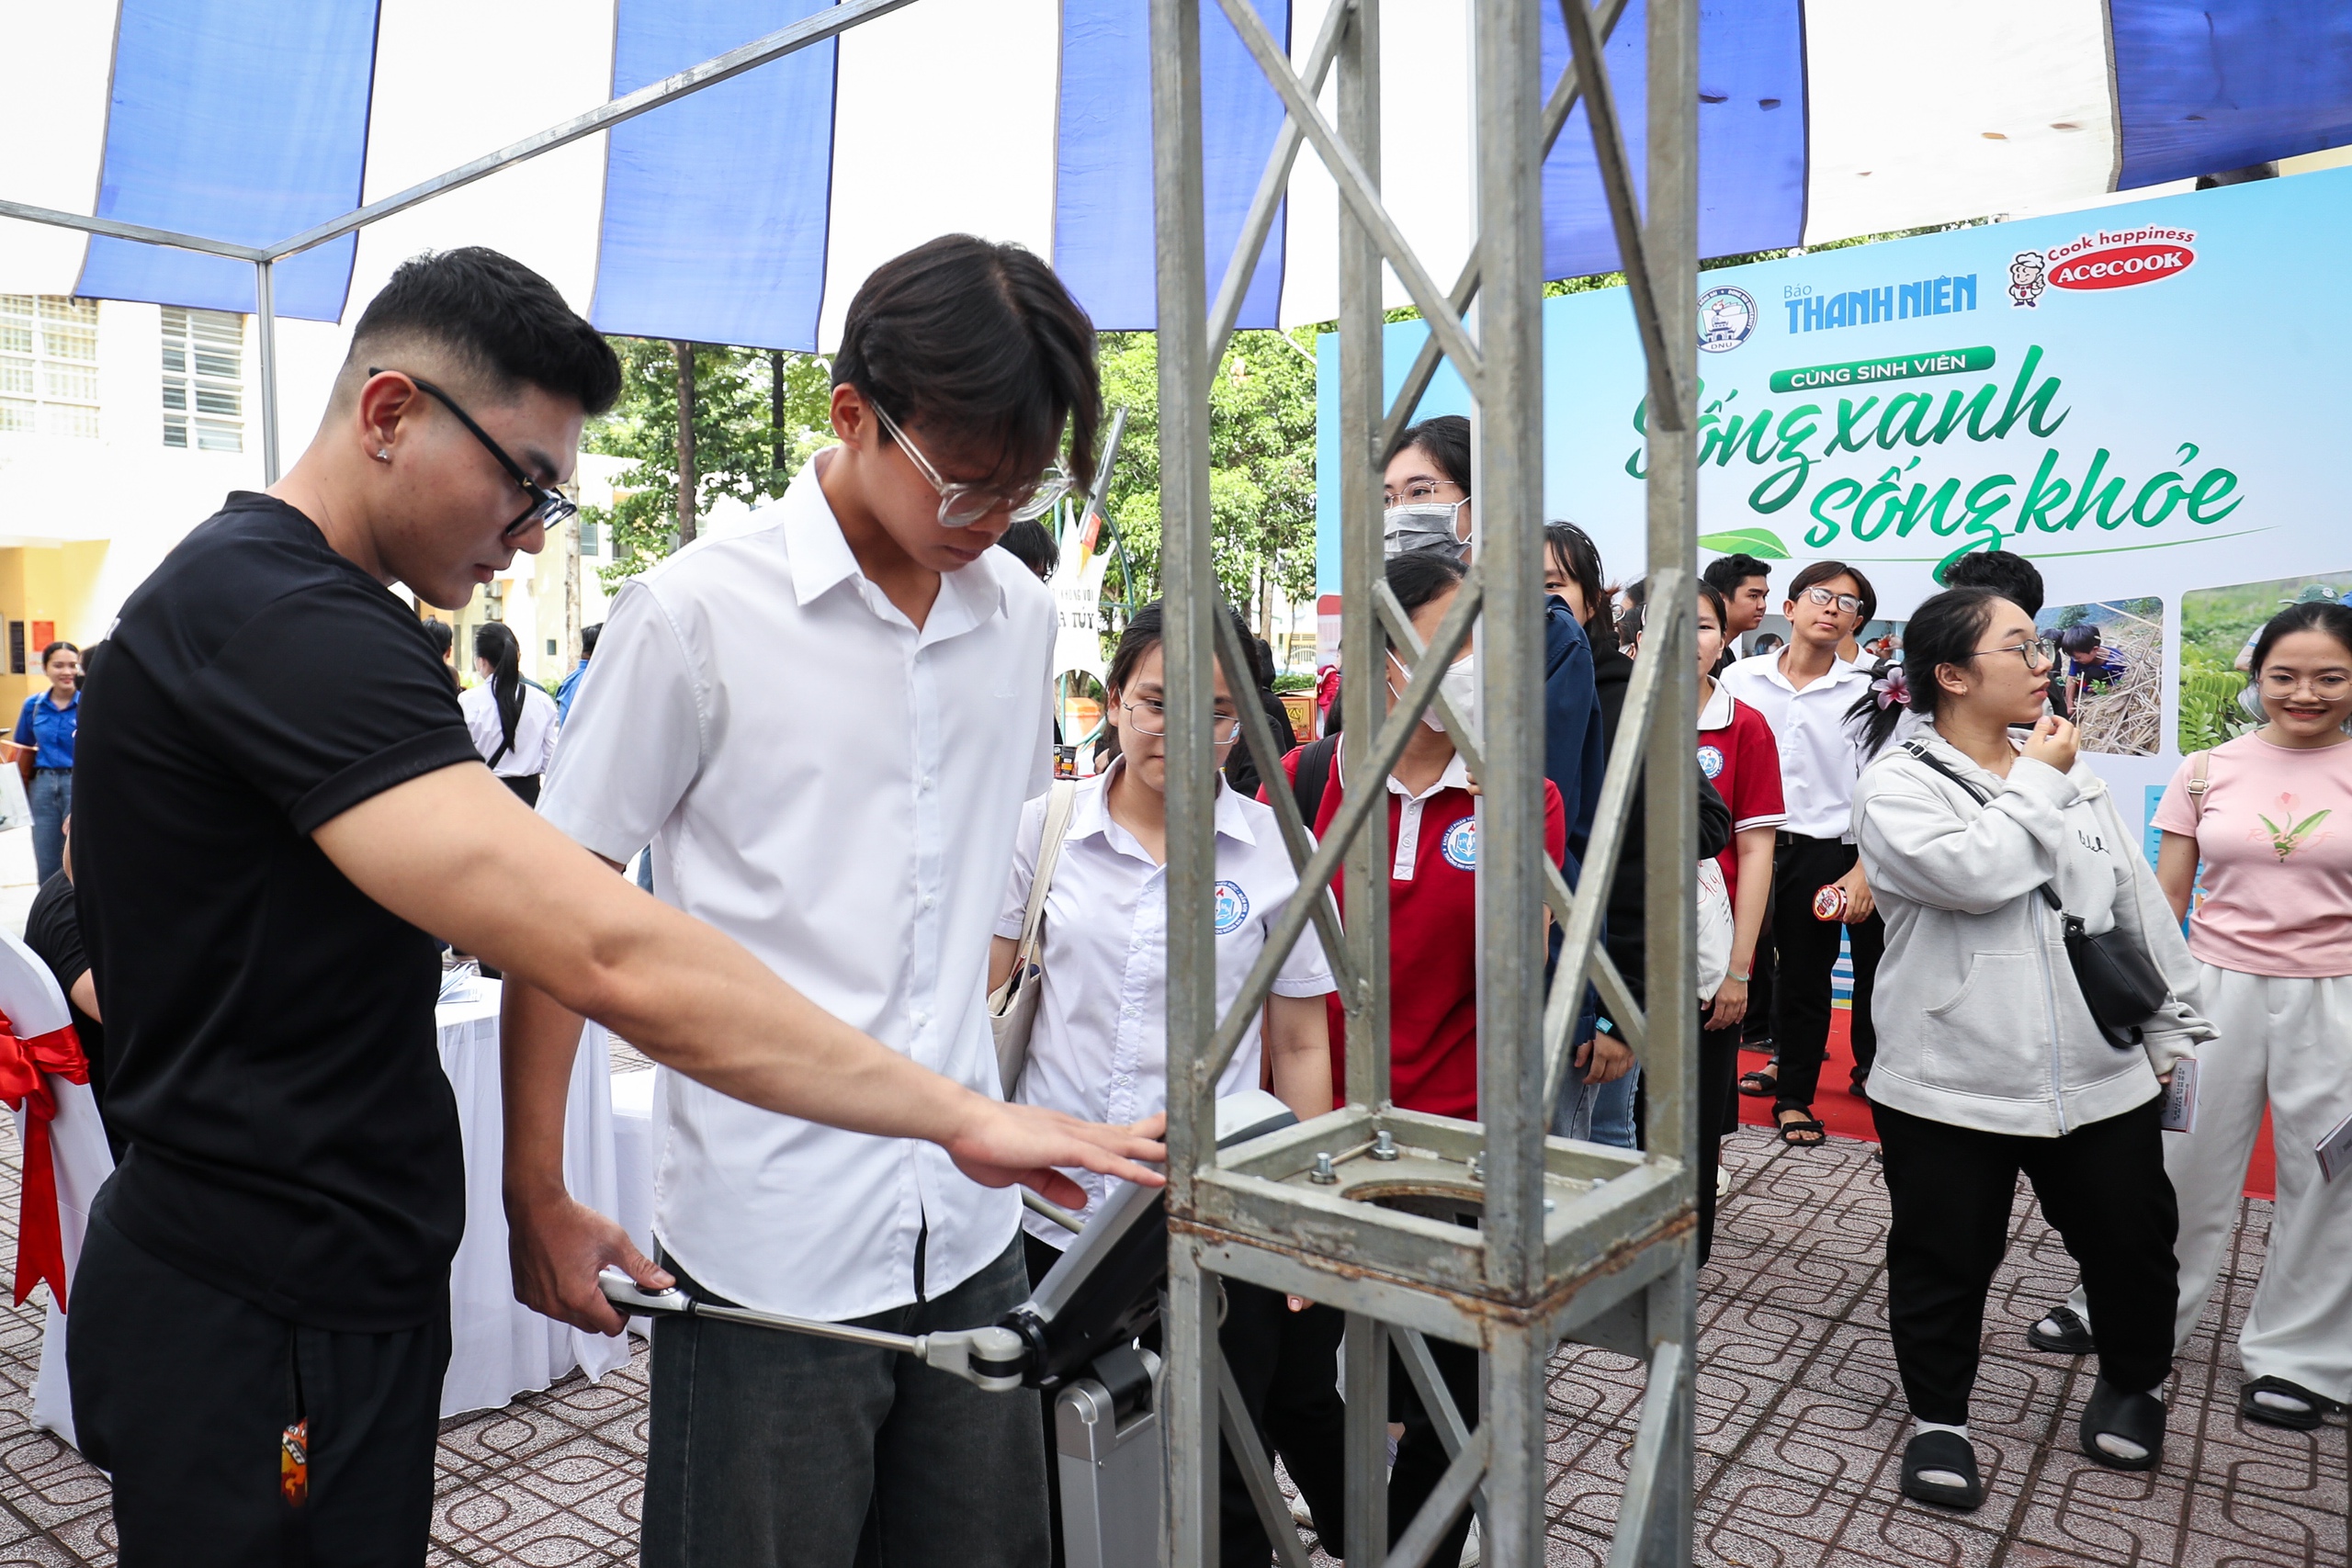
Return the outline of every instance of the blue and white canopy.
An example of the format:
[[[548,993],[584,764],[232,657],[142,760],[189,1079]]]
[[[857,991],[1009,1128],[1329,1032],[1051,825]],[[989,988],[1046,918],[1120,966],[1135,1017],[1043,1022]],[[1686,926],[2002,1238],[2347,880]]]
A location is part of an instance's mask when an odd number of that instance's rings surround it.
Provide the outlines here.
[[[397,261],[424,248],[484,243],[537,266],[607,332],[804,350],[831,342],[855,288],[875,264],[935,233],[966,229],[1047,254],[1102,328],[1148,328],[1154,317],[1147,0],[922,0],[895,14],[287,261],[277,269],[281,314],[334,321],[366,301]],[[2352,7],[2343,0],[1715,0],[1702,7],[1701,251],[1732,254],[1990,215],[2042,210],[2352,141]],[[17,70],[0,106],[0,197],[260,246],[279,241],[823,8],[822,0],[59,0],[9,6]],[[1443,282],[1460,268],[1471,231],[1466,0],[1384,0],[1384,193],[1428,268]],[[0,288],[252,310],[253,268],[234,261],[0,220]],[[1279,125],[1278,105],[1213,1],[1204,0],[1205,186],[1212,277],[1222,269]],[[1335,314],[1335,190],[1306,151],[1247,299],[1244,326],[1318,321]],[[1557,277],[1614,269],[1617,257],[1580,108],[1546,164],[1546,269]],[[1608,51],[1635,167],[1641,164],[1643,5],[1633,0]],[[1274,35],[1303,58],[1328,0],[1254,0]],[[1552,0],[1544,7],[1547,84],[1568,59]]]

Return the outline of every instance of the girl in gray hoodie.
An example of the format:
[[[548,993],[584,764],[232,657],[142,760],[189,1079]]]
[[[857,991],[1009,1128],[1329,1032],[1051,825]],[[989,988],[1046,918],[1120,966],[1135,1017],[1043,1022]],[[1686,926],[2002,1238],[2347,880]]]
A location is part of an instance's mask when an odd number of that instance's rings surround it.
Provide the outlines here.
[[[1916,1500],[1973,1509],[1984,1495],[1966,1427],[1988,1286],[2003,1255],[2018,1173],[2029,1175],[2046,1216],[2079,1264],[2099,1325],[2100,1375],[2079,1427],[2084,1452],[2104,1465],[2144,1471],[2160,1460],[2165,1412],[2155,1393],[2170,1371],[2177,1213],[2160,1149],[2161,1082],[2211,1030],[2196,1011],[2192,966],[2154,881],[2099,778],[2077,758],[2074,726],[2043,712],[2054,656],[2023,609],[1986,589],[1957,589],[1928,600],[1907,625],[1903,702],[1930,722],[1869,765],[1856,791],[1854,819],[1861,859],[1887,924],[1873,1010],[1881,1044],[1870,1088],[1891,1201],[1889,1326],[1917,1429],[1905,1450],[1901,1489]],[[2117,931],[2152,954],[2175,988],[2124,1049],[2110,1043],[2083,998],[2047,887],[2091,935]],[[1886,740],[1901,715],[1880,714],[1865,751]],[[2031,726],[2021,746],[2009,730]]]

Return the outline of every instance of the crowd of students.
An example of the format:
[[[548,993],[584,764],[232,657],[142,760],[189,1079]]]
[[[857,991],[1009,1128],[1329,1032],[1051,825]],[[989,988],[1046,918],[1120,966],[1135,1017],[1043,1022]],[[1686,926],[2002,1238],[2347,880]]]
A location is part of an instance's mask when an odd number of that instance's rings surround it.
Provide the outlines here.
[[[270,493],[236,493],[141,586],[91,662],[85,724],[58,661],[18,727],[37,760],[63,738],[83,811],[42,925],[73,917],[72,987],[121,1165],[93,1207],[67,1328],[70,1382],[84,1446],[111,1473],[124,1563],[422,1560],[463,1178],[455,1111],[434,1050],[435,950],[443,937],[503,969],[503,1185],[518,1299],[581,1329],[618,1332],[599,1269],[706,1300],[908,1334],[993,1321],[1050,1268],[1067,1234],[1015,1200],[1016,1183],[1084,1216],[1117,1179],[1156,1184],[1167,1070],[1167,701],[1159,606],[1129,619],[1106,680],[1111,765],[1086,780],[1052,782],[1050,539],[1024,527],[1092,468],[1100,400],[1091,325],[1046,265],[1018,247],[949,235],[883,265],[856,292],[831,370],[834,435],[752,530],[703,541],[627,584],[558,700],[523,682],[506,627],[479,629],[469,692],[390,582],[453,608],[560,518],[582,423],[619,392],[612,351],[536,274],[478,249],[411,261],[368,309],[313,444]],[[2058,716],[2031,566],[2002,551],[1964,558],[1910,621],[1898,660],[1860,658],[1874,590],[1843,562],[1806,565],[1780,594],[1788,638],[1763,647],[1769,564],[1729,556],[1698,587],[1699,962],[1686,999],[1646,998],[1639,817],[1607,891],[1606,948],[1645,1006],[1688,1005],[1701,1026],[1700,1255],[1714,1241],[1718,1150],[1742,1091],[1770,1098],[1780,1142],[1811,1148],[1840,942],[1853,956],[1854,1083],[1876,1115],[1892,1204],[1890,1325],[1913,1416],[1903,1491],[1960,1508],[1983,1495],[1966,1422],[1985,1298],[2020,1170],[2082,1268],[2082,1290],[2030,1330],[2047,1349],[2101,1357],[2081,1440],[2102,1464],[2158,1463],[2168,1360],[2203,1308],[2265,1105],[2286,1151],[2266,1274],[2242,1339],[2249,1419],[2308,1427],[2352,1395],[2352,1267],[2343,1196],[2291,1154],[2346,1122],[2352,974],[2352,609],[2300,604],[2270,624],[2248,658],[2267,728],[2186,762],[2160,810],[2154,873]],[[646,1562],[1038,1564],[1057,1555],[1040,1412],[877,1350],[700,1318],[663,1319],[652,1343]],[[1348,778],[1334,730],[1251,755],[1241,716],[1272,701],[1264,658],[1214,691],[1216,987],[1228,1004],[1298,886],[1270,805],[1283,789],[1321,833],[1354,788],[1386,799],[1392,1099],[1416,1111],[1477,1116],[1477,780],[1454,735],[1429,713],[1383,780]],[[1646,594],[1615,588],[1589,536],[1564,522],[1545,531],[1544,847],[1577,882],[1640,641]],[[1230,1283],[1219,1336],[1243,1400],[1340,1556],[1340,1314]],[[660,1063],[654,1259],[565,1189],[564,1113],[583,1017],[610,1025]],[[1459,595],[1476,536],[1467,422],[1439,418],[1408,429],[1385,467],[1387,585],[1425,642]],[[1345,1098],[1345,1034],[1330,967],[1311,929],[1284,959],[1220,1087],[1268,1089],[1303,1119]],[[1588,992],[1554,1130],[1634,1147],[1645,1122],[1640,1065]],[[1447,1470],[1439,1426],[1399,1366],[1391,1377],[1393,1540]],[[1007,1082],[984,1000],[1018,973],[1037,986],[1028,1051]],[[1228,1458],[1224,1561],[1263,1565],[1271,1547]],[[1433,1341],[1438,1372],[1466,1418],[1478,1409],[1476,1352]],[[1451,708],[1477,730],[1479,675],[1467,653],[1442,675]],[[1410,673],[1396,652],[1368,680],[1391,711]],[[2196,1129],[2161,1131],[2196,1075]],[[648,898],[614,873],[644,848]],[[1460,1561],[1466,1514],[1431,1560]]]

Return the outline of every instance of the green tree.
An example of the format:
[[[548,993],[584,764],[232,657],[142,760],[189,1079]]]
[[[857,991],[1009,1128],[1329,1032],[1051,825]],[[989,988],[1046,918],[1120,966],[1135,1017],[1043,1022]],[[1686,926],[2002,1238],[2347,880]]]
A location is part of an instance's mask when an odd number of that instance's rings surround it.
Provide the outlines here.
[[[752,502],[778,495],[808,454],[829,438],[830,364],[819,356],[704,344],[694,347],[694,448],[697,515],[718,495]],[[592,423],[582,440],[588,451],[638,459],[612,508],[583,507],[584,519],[606,530],[613,561],[600,572],[609,589],[673,552],[679,543],[679,346],[669,341],[616,337],[609,340],[622,363],[623,394],[613,411]]]
[[[1272,601],[1307,598],[1314,588],[1316,367],[1310,352],[1295,338],[1271,330],[1238,333],[1213,380],[1210,402],[1212,558],[1221,591],[1252,624],[1264,630]],[[1128,420],[1103,502],[1103,512],[1123,536],[1133,581],[1117,587],[1128,603],[1140,603],[1158,596],[1160,547],[1157,337],[1149,333],[1103,333],[1099,350],[1106,409],[1127,408]]]

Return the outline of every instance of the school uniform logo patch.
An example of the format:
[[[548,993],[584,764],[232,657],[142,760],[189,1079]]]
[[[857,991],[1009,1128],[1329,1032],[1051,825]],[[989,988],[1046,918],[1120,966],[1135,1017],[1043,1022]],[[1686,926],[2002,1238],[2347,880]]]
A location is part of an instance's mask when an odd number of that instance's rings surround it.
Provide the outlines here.
[[[1476,864],[1476,822],[1475,817],[1464,817],[1447,829],[1441,842],[1441,852],[1447,863],[1460,871],[1474,871]]]
[[[1699,747],[1697,753],[1697,761],[1703,774],[1711,782],[1720,776],[1724,764],[1723,754],[1717,747],[1711,744]]]
[[[1214,887],[1215,930],[1218,935],[1229,934],[1240,929],[1250,914],[1250,904],[1244,890],[1235,882],[1222,879]]]

